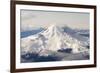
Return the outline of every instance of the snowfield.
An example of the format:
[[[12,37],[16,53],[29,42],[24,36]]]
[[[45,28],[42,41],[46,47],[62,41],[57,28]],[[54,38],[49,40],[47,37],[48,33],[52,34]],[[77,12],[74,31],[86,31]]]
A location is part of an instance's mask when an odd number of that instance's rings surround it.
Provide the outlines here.
[[[69,60],[84,60],[89,59],[89,37],[85,37],[76,33],[69,32],[68,29],[65,33],[64,30],[63,28],[62,30],[62,28],[55,25],[50,26],[49,28],[34,35],[29,36],[24,38],[21,38],[21,62],[35,62],[54,61]]]

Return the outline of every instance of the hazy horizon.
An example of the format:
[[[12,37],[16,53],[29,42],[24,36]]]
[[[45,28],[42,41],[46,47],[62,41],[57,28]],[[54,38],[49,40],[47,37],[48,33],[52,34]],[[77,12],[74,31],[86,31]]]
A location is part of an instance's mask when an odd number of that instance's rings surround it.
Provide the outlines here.
[[[21,30],[28,30],[41,27],[43,28],[47,28],[53,24],[57,24],[55,25],[63,27],[61,26],[67,26],[73,29],[89,29],[89,15],[90,17],[89,13],[83,13],[69,12],[65,12],[57,11],[59,12],[49,11],[42,11],[36,10],[38,11],[32,10],[21,10]]]

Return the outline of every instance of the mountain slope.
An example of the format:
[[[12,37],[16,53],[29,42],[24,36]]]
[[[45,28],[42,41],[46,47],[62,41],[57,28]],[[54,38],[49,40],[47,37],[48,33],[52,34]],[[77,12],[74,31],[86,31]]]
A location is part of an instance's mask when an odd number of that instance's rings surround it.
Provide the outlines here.
[[[73,50],[70,52],[74,53],[78,53],[86,51],[87,51],[89,50],[85,47],[88,45],[87,38],[83,38],[79,36],[78,36],[75,34],[69,34],[69,31],[67,34],[67,32],[65,33],[63,29],[55,25],[50,26],[47,30],[46,30],[39,33],[35,35],[27,36],[29,37],[23,38],[21,40],[21,52],[24,53],[37,53],[41,55],[47,55],[51,52],[49,51],[53,51],[57,52],[59,50],[69,49]]]

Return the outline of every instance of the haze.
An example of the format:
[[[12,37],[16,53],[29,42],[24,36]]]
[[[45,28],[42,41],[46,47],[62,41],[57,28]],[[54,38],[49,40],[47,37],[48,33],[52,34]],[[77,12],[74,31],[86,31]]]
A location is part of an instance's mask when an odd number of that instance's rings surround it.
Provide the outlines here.
[[[89,13],[83,13],[69,12],[64,12],[58,11],[60,12],[48,11],[41,11],[37,10],[39,11],[29,10],[21,10],[21,30],[25,30],[23,31],[27,30],[31,30],[31,29],[43,27],[44,28],[48,28],[50,25],[55,24],[62,27],[63,26],[67,26],[73,29],[89,29],[89,17],[90,17]]]

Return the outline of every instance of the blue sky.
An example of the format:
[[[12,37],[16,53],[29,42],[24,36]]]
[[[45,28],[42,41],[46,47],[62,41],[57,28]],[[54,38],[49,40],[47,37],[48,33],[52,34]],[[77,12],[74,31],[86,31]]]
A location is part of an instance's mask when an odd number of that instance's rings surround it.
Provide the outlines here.
[[[69,12],[62,12],[58,11],[60,12],[48,11],[41,11],[27,10],[21,10],[21,29],[25,31],[25,30],[29,30],[40,27],[47,28],[53,24],[57,24],[55,25],[63,27],[61,26],[67,26],[73,29],[89,29],[89,13],[83,13]]]

